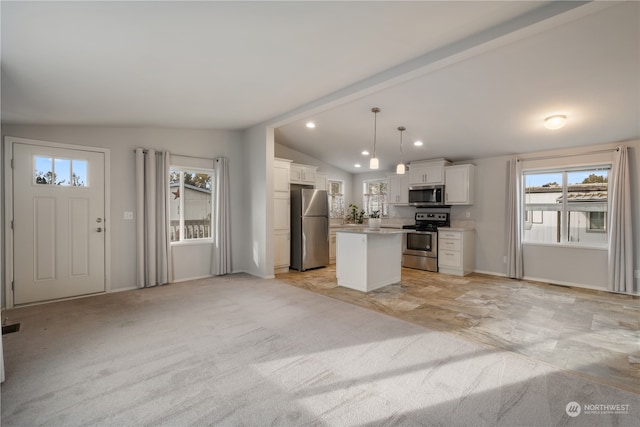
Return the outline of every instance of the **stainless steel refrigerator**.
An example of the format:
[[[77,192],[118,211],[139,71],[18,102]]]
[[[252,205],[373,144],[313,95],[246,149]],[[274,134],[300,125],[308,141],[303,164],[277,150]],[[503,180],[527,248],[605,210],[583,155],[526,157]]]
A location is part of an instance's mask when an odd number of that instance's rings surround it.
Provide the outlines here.
[[[291,268],[301,271],[324,266],[329,264],[329,214],[327,192],[323,190],[297,188],[291,190]]]

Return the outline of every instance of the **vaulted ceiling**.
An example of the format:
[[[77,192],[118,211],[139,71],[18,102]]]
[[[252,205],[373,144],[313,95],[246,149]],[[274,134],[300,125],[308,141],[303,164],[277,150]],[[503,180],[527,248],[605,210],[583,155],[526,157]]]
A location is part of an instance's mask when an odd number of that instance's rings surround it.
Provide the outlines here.
[[[399,159],[399,126],[404,126],[404,161],[441,157],[458,160],[640,138],[640,4],[636,2],[305,2],[1,2],[2,122],[28,124],[171,127],[243,129],[262,123],[276,126],[276,141],[353,173],[366,171],[367,159],[359,152],[373,149],[373,107],[379,107],[376,150],[383,169],[390,169]],[[544,116],[563,113],[569,119],[565,128],[552,132],[541,126]],[[312,131],[303,125],[311,119],[317,124]],[[425,143],[420,149],[411,143],[418,138]]]

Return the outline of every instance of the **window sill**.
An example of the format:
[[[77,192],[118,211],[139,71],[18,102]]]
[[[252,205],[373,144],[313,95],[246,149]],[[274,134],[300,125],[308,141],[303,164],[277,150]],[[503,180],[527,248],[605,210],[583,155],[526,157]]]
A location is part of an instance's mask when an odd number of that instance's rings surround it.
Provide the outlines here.
[[[528,242],[522,242],[522,246],[535,246],[540,247],[561,248],[578,249],[591,250],[608,251],[608,245],[586,245],[563,243],[550,243]]]

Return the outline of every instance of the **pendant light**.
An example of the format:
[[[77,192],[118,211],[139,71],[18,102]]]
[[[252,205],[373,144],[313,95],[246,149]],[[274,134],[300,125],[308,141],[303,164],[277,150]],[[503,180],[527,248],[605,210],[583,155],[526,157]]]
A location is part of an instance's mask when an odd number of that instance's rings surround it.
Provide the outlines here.
[[[401,126],[397,128],[400,133],[400,163],[397,165],[396,170],[396,174],[405,174],[405,166],[403,162],[402,155],[402,134],[406,129],[405,127]]]
[[[376,157],[376,139],[377,117],[377,113],[379,113],[381,108],[375,107],[370,110],[374,113],[374,134],[373,155],[371,159],[370,160],[370,169],[378,169],[379,167],[379,162],[377,158]]]

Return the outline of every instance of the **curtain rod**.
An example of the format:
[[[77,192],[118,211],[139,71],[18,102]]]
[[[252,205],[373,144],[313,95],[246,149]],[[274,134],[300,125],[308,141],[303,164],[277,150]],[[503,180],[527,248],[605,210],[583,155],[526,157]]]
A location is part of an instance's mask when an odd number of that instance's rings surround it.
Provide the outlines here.
[[[559,158],[572,157],[584,155],[596,154],[610,152],[615,151],[619,151],[619,147],[614,148],[598,150],[580,153],[576,154],[556,155],[542,156],[538,157],[518,158],[517,160],[518,162],[522,161],[541,160],[554,159]]]
[[[170,153],[170,155],[173,155],[181,157],[191,158],[205,160],[215,161],[215,158],[209,158],[198,156],[185,155],[181,154],[174,153]],[[142,149],[143,153],[148,153],[148,150],[146,149]],[[134,149],[134,153],[136,153],[138,149]],[[157,153],[161,152],[162,151],[157,151]]]

